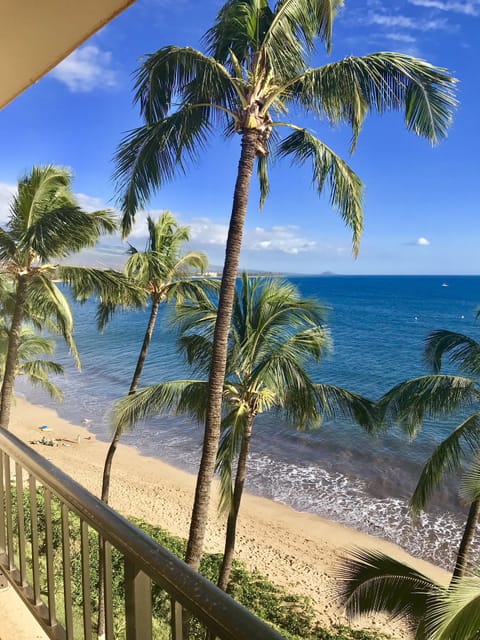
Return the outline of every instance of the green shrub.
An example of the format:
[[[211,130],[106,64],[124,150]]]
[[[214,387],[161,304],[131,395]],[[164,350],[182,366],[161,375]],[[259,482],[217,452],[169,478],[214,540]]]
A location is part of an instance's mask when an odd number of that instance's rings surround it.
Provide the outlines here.
[[[288,640],[386,640],[387,636],[372,632],[368,632],[338,625],[328,629],[319,626],[315,619],[315,613],[310,601],[307,597],[289,593],[285,588],[271,582],[258,572],[248,570],[242,561],[233,561],[229,594],[254,614],[271,625]],[[81,519],[69,512],[70,551],[72,579],[72,596],[76,623],[80,626],[83,602],[81,550]],[[63,590],[61,509],[58,499],[52,498],[52,536],[54,552],[55,588],[59,621],[63,621]],[[112,548],[112,594],[116,635],[123,637],[125,624],[124,605],[124,565],[122,553]],[[155,583],[152,587],[152,605],[154,636],[156,640],[163,640],[169,637],[170,597]],[[166,530],[131,517],[130,521],[179,558],[185,557],[186,541],[170,534]],[[98,534],[89,528],[88,533],[89,542],[90,600],[94,621],[98,613],[99,558],[98,552],[99,544]],[[39,487],[36,498],[38,517],[37,532],[41,558],[41,568],[45,569],[46,540],[44,491]],[[200,564],[200,573],[210,581],[216,583],[222,558],[221,554],[205,554]],[[25,528],[25,537],[30,540],[32,526],[28,490],[23,495]],[[192,618],[190,628],[190,637],[194,640],[205,640],[205,631],[200,622]],[[16,524],[16,494],[12,488],[12,507]],[[46,579],[42,578],[41,591],[46,594]],[[31,557],[27,560],[31,574]]]

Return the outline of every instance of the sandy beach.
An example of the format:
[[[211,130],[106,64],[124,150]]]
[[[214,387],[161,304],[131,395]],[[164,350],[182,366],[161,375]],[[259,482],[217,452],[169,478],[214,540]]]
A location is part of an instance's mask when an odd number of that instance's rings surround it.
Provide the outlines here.
[[[335,566],[344,550],[348,546],[374,547],[413,565],[436,580],[448,583],[449,573],[429,563],[412,557],[396,545],[311,514],[297,512],[282,504],[247,494],[243,499],[239,522],[237,556],[253,569],[257,569],[277,583],[287,586],[290,591],[310,596],[320,619],[325,625],[337,622],[346,623],[341,609],[334,599]],[[127,516],[134,516],[160,526],[179,536],[187,537],[195,483],[195,477],[156,459],[142,456],[132,447],[120,445],[113,467],[111,490],[111,505]],[[107,443],[99,441],[84,427],[72,424],[60,418],[54,410],[29,403],[21,398],[17,398],[11,421],[11,431],[26,443],[38,440],[42,437],[69,440],[65,445],[53,447],[36,444],[31,446],[95,494],[99,495],[101,471],[107,447]],[[224,523],[216,514],[216,498],[212,504],[206,546],[207,551],[220,552],[223,546]],[[355,625],[387,631],[397,638],[407,638],[405,631],[384,621],[376,619],[372,621],[357,621]],[[47,424],[50,430],[43,432],[38,428]]]

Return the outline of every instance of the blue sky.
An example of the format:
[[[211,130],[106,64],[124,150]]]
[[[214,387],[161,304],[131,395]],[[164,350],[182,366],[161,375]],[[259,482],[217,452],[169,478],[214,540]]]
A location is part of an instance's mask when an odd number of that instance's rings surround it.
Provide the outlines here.
[[[479,274],[478,246],[480,235],[478,187],[480,177],[478,112],[479,106],[480,0],[346,0],[334,24],[332,51],[328,59],[321,48],[311,64],[388,49],[411,54],[448,69],[457,77],[459,106],[448,138],[435,148],[405,130],[401,113],[367,117],[354,155],[348,159],[349,133],[346,129],[331,130],[325,123],[310,121],[309,126],[353,167],[365,184],[365,229],[357,261],[351,257],[350,235],[324,196],[319,199],[312,188],[308,171],[278,162],[271,171],[271,195],[260,213],[256,184],[252,185],[241,260],[241,267],[300,273],[320,273],[327,270],[348,274]],[[51,72],[0,112],[0,224],[6,221],[9,198],[19,176],[34,164],[53,163],[72,167],[75,176],[74,187],[82,204],[89,209],[115,205],[112,158],[123,133],[139,124],[138,112],[132,104],[132,75],[143,55],[167,44],[201,46],[200,40],[222,3],[218,0],[139,0],[82,46]],[[239,137],[225,142],[218,132],[196,166],[152,197],[149,213],[170,209],[182,223],[191,225],[192,247],[206,251],[212,264],[222,264],[239,149]],[[118,238],[106,240],[86,259],[107,265],[117,262],[124,248]],[[130,242],[142,248],[146,213],[141,213]]]

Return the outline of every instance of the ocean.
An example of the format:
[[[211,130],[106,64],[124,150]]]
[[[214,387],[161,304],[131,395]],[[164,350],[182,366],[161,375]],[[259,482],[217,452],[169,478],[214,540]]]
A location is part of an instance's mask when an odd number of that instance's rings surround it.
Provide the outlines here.
[[[330,420],[314,431],[297,432],[283,422],[277,414],[259,416],[256,420],[248,471],[247,491],[284,503],[298,510],[317,514],[400,544],[412,553],[446,567],[451,567],[468,508],[460,502],[457,493],[458,477],[448,478],[433,500],[430,509],[414,523],[409,516],[408,501],[423,465],[435,446],[458,422],[458,417],[435,422],[427,421],[413,443],[393,427],[378,437],[367,436],[358,426]],[[480,276],[325,276],[289,278],[305,296],[316,296],[328,309],[328,323],[334,343],[333,353],[309,371],[316,381],[334,384],[376,399],[398,382],[427,373],[422,360],[423,339],[432,329],[446,329],[463,333],[475,338],[478,334],[477,308],[480,304]],[[74,305],[75,337],[82,363],[82,373],[75,370],[63,346],[59,344],[56,359],[66,365],[66,375],[57,381],[65,395],[63,404],[56,407],[61,416],[75,423],[89,420],[88,428],[100,439],[109,439],[108,412],[113,400],[124,395],[128,388],[148,318],[148,311],[119,312],[102,335],[98,334],[95,323],[95,303],[90,301],[83,305]],[[123,443],[135,446],[141,453],[161,459],[194,474],[199,463],[202,429],[187,416],[150,419],[122,437]],[[175,349],[175,339],[167,321],[169,309],[163,308],[160,314],[140,386],[189,376],[188,369]],[[20,381],[16,388],[31,402],[52,406],[52,402],[36,389],[31,389]]]

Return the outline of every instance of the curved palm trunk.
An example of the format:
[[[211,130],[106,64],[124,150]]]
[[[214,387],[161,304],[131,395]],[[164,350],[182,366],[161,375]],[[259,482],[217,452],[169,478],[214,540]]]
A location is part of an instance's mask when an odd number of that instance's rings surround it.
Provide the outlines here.
[[[219,574],[218,587],[225,591],[228,587],[235,548],[236,534],[236,528],[240,506],[246,475],[246,469],[252,431],[253,423],[253,417],[250,417],[246,425],[238,460],[234,487],[232,507],[228,517],[223,560]]]
[[[212,359],[209,377],[208,401],[202,452],[197,481],[185,562],[197,570],[200,562],[207,523],[212,483],[220,433],[222,397],[227,355],[227,346],[243,232],[244,221],[247,207],[249,187],[255,159],[258,132],[252,129],[248,129],[243,132],[241,150],[226,248],[226,252],[214,334]]]
[[[480,500],[476,500],[471,504],[464,531],[457,555],[456,562],[450,585],[451,586],[455,580],[465,575],[466,571],[469,550],[474,536],[480,512]]]
[[[131,395],[135,393],[138,385],[150,344],[158,313],[159,304],[159,300],[154,300],[152,306],[148,324],[137,362],[136,368],[131,382],[128,394]],[[101,500],[108,505],[112,462],[121,436],[121,429],[117,428],[108,449],[105,461],[102,480]],[[99,581],[99,599],[98,622],[97,636],[99,640],[103,640],[105,632],[104,592],[105,588],[103,572],[104,562],[104,553],[102,541],[100,539],[99,550],[99,568],[100,572]]]
[[[148,324],[134,374],[130,386],[128,394],[130,395],[135,393],[139,382],[155,325],[159,306],[159,300],[153,301]],[[101,500],[108,504],[109,496],[110,476],[113,457],[116,451],[121,434],[120,429],[116,429],[106,456],[103,474]]]
[[[27,286],[27,282],[25,278],[20,276],[17,283],[15,305],[9,333],[8,346],[5,364],[4,376],[1,389],[0,402],[0,428],[8,429],[9,424],[17,361],[17,356],[21,326],[25,311],[25,305]]]

